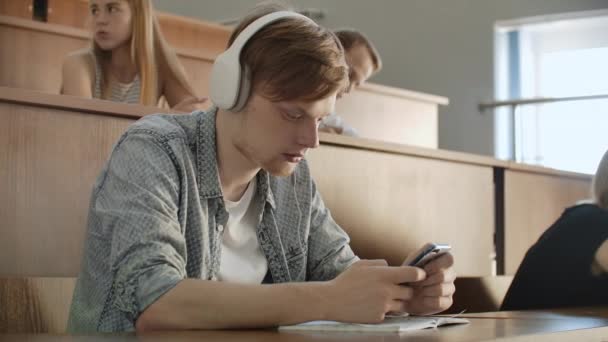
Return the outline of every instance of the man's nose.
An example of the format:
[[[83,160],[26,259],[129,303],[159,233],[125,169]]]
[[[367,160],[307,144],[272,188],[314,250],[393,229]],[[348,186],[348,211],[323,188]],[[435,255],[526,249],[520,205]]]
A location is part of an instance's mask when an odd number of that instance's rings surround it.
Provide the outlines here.
[[[308,148],[316,148],[319,146],[318,127],[318,123],[315,118],[314,119],[306,120],[302,124],[298,137],[298,143]]]

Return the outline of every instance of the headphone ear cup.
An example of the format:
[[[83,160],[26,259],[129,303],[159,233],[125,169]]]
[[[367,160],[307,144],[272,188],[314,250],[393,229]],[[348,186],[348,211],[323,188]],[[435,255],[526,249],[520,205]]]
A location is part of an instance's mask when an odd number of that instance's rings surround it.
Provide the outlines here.
[[[238,91],[238,97],[235,105],[232,109],[232,111],[237,112],[241,111],[245,106],[249,98],[251,91],[252,86],[251,77],[251,72],[249,67],[245,65],[241,70],[240,85]]]
[[[228,51],[227,51],[216,58],[211,71],[210,80],[210,97],[213,103],[220,108],[230,110],[236,105],[242,76],[238,60]]]
[[[245,28],[236,38],[230,47],[216,58],[211,71],[210,84],[210,97],[213,103],[219,108],[232,111],[240,111],[246,104],[251,92],[252,88],[250,73],[248,68],[240,66],[240,57],[241,51],[251,37],[262,28],[280,19],[294,17],[307,21],[313,25],[317,26],[316,23],[307,17],[300,14],[288,11],[278,11],[266,15],[256,20]]]

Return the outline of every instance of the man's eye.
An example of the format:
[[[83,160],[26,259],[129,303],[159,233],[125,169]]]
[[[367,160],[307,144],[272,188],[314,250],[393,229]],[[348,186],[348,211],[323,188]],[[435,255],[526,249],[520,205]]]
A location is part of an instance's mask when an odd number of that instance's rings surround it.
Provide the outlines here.
[[[301,115],[293,113],[285,112],[284,111],[284,115],[287,119],[292,120],[294,121],[299,119],[301,116]]]

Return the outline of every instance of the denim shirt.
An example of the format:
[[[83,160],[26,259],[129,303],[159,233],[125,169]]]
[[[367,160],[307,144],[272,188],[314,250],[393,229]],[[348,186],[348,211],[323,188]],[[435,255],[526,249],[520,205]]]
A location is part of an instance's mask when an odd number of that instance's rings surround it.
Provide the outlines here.
[[[95,184],[91,198],[82,266],[75,289],[68,324],[68,332],[112,331],[132,331],[139,315],[151,304],[186,277],[215,281],[219,271],[223,226],[228,220],[219,179],[216,151],[216,109],[206,112],[195,112],[189,115],[148,115],[132,125],[115,145],[110,158]],[[334,221],[319,194],[306,162],[302,160],[290,177],[275,177],[262,170],[256,176],[257,191],[254,198],[259,204],[257,234],[261,248],[268,262],[269,278],[273,283],[330,280],[358,260],[350,248],[348,236]]]

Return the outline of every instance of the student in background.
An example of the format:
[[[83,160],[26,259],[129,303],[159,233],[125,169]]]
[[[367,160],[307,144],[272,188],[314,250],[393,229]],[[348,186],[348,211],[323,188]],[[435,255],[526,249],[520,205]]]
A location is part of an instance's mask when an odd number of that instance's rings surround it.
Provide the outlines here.
[[[502,305],[502,310],[541,309],[578,306],[608,305],[608,150],[601,160],[593,181],[593,203],[581,204],[566,209],[562,215],[540,238],[528,251],[514,278]]]
[[[157,106],[162,95],[170,106],[176,110],[189,111],[196,109],[205,101],[196,96],[176,55],[163,38],[154,14],[154,10],[150,0],[90,0],[89,6],[94,28],[91,48],[75,52],[67,56],[63,64],[62,94],[103,99],[118,102]]]
[[[119,140],[93,191],[89,214],[83,264],[76,286],[69,319],[69,331],[95,331],[213,329],[267,327],[323,319],[350,322],[380,322],[389,311],[429,314],[445,310],[451,305],[454,291],[453,256],[447,253],[421,269],[407,266],[389,267],[385,260],[359,260],[350,247],[348,236],[335,222],[322,200],[304,157],[308,149],[319,147],[318,122],[334,110],[336,98],[348,85],[347,69],[342,48],[334,34],[306,17],[271,6],[259,8],[243,20],[231,35],[229,51],[217,57],[211,75],[211,98],[216,107],[207,112],[196,111],[189,115],[149,115],[131,126]]]
[[[353,89],[357,88],[373,75],[380,71],[382,67],[382,61],[378,52],[369,39],[363,33],[350,29],[343,29],[335,31],[336,36],[338,37],[345,51],[345,58],[349,68],[349,85],[345,93],[349,93]],[[335,113],[333,113],[325,118],[320,125],[319,130],[323,132],[333,133],[354,136],[358,135],[355,129],[351,127],[344,121],[342,117]]]

